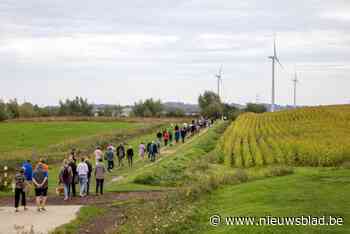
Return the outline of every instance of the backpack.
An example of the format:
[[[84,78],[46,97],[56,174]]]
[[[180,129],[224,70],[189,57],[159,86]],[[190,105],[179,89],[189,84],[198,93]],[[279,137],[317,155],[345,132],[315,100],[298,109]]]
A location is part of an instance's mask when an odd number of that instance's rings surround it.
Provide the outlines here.
[[[69,179],[70,174],[69,173],[69,168],[67,167],[65,167],[62,174],[62,178],[64,182],[68,181]]]

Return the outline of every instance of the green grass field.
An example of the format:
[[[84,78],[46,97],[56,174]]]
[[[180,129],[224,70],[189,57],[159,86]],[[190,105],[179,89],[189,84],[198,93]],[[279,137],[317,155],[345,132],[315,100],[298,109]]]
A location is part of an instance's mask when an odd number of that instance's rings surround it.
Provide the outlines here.
[[[289,176],[269,178],[238,185],[226,186],[201,199],[197,205],[198,209],[193,215],[196,216],[196,233],[279,233],[283,234],[294,233],[305,233],[309,234],[324,233],[349,233],[350,227],[350,169],[316,168],[297,168],[295,174]],[[311,216],[318,217],[325,216],[342,217],[344,221],[344,225],[338,226],[239,226],[226,226],[224,223],[216,227],[209,225],[209,217],[215,214],[222,215],[222,219],[227,216],[242,216],[263,217],[267,216],[282,217],[290,217]]]
[[[135,128],[139,124],[123,122],[103,122],[73,121],[71,122],[18,122],[0,123],[0,154],[8,153],[13,151],[38,150],[44,149],[51,145],[63,143],[66,141],[71,141],[78,138],[105,133],[110,133],[118,129],[124,129]]]

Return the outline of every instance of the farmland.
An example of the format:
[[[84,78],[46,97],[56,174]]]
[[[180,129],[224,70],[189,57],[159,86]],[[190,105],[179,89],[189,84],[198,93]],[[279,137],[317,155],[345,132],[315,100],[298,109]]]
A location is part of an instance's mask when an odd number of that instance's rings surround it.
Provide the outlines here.
[[[72,148],[76,148],[84,155],[90,155],[97,145],[105,146],[111,142],[115,143],[125,142],[132,138],[153,132],[160,127],[166,125],[168,120],[164,120],[158,121],[154,119],[144,122],[141,120],[128,121],[100,120],[83,121],[79,120],[69,121],[69,119],[61,120],[39,120],[33,120],[4,122],[0,124],[0,150],[1,166],[8,165],[12,171],[17,166],[25,159],[30,159],[35,162],[40,158],[44,158],[51,164],[55,164],[62,161],[67,155]]]
[[[164,147],[158,160],[153,163],[136,156],[133,168],[118,168],[106,176],[108,195],[100,199],[109,205],[90,203],[84,207],[75,221],[57,228],[56,233],[77,233],[83,229],[90,229],[102,222],[105,226],[97,234],[112,229],[114,233],[338,233],[348,233],[349,205],[349,140],[348,123],[350,119],[350,106],[330,106],[326,107],[304,108],[273,113],[256,114],[244,113],[231,123],[227,121],[217,121],[212,128],[204,130],[199,134],[187,139],[185,144],[180,143],[170,147]],[[250,226],[246,225],[236,226],[221,225],[214,227],[209,224],[209,217],[217,213],[222,216],[277,217],[299,217],[308,215],[318,217],[329,215],[344,218],[344,225],[336,226]],[[79,136],[67,145],[82,145],[81,149],[88,150],[98,142],[106,142],[111,138],[113,143],[120,142],[127,134],[129,143],[135,150],[141,141],[147,142],[155,138],[154,131],[161,126],[153,123],[144,124],[136,123],[119,123],[109,122],[105,125],[115,124],[112,132],[102,131],[85,142],[85,135]],[[49,187],[50,201],[55,202],[60,199],[53,195],[57,180],[50,176]],[[131,197],[125,200],[112,200],[107,196],[120,196],[116,194],[123,194]],[[60,145],[56,148],[51,145],[42,147],[47,151],[69,149]],[[50,173],[54,175],[58,174],[58,164],[51,164]],[[115,220],[123,224],[116,228],[107,220]]]
[[[44,149],[50,145],[57,144],[86,136],[104,133],[110,133],[118,129],[128,129],[137,127],[137,124],[122,122],[82,122],[84,121],[71,122],[65,121],[67,122],[12,122],[0,124],[0,134],[1,138],[0,143],[0,153],[7,153],[12,151],[37,149],[39,150]]]
[[[226,164],[232,167],[246,167],[261,166],[271,164],[282,164],[300,166],[334,166],[339,165],[345,161],[350,159],[350,134],[349,130],[350,122],[350,105],[342,106],[315,107],[271,113],[259,114],[248,113],[240,116],[228,129],[220,141],[218,147],[222,154],[223,159]]]

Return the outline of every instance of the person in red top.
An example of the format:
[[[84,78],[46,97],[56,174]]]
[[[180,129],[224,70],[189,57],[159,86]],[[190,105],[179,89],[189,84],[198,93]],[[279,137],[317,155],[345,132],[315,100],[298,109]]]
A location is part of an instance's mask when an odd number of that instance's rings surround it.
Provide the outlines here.
[[[167,146],[169,139],[169,133],[166,129],[163,134],[164,145]]]

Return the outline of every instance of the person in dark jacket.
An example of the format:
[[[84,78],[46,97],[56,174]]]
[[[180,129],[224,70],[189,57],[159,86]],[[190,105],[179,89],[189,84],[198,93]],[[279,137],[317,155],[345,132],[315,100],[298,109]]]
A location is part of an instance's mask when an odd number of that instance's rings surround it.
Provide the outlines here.
[[[184,128],[182,128],[180,132],[182,141],[183,144],[185,142],[186,134],[186,129]]]
[[[72,169],[69,165],[69,161],[65,159],[63,162],[63,165],[59,175],[59,183],[62,184],[63,184],[64,190],[64,199],[65,201],[69,199],[71,197],[71,193],[70,188],[71,188],[71,184],[73,181],[73,173]]]
[[[96,187],[96,195],[98,196],[99,194],[103,195],[103,187],[105,175],[106,170],[102,160],[102,158],[100,158],[96,165],[95,169]]]
[[[152,146],[152,142],[149,142],[147,145],[146,150],[147,148],[148,157],[149,161],[151,158],[151,154],[152,148],[151,150]]]
[[[153,140],[151,147],[151,161],[154,162],[156,158],[156,153],[157,155],[158,149],[157,145]]]
[[[72,179],[72,183],[70,184],[71,188],[70,190],[72,194],[73,197],[77,196],[76,195],[76,185],[78,182],[77,167],[75,158],[71,155],[69,160],[69,164],[67,164],[71,167],[73,174]]]
[[[108,148],[105,154],[105,159],[106,159],[108,164],[107,169],[110,173],[113,170],[114,166],[114,153],[113,148]]]
[[[89,159],[87,157],[85,160],[86,165],[87,163],[88,168],[89,172],[88,170],[87,179],[87,187],[86,194],[89,195],[89,191],[90,187],[91,177],[93,170],[92,164],[91,163]]]
[[[121,167],[123,166],[123,160],[125,156],[125,149],[123,145],[124,144],[120,144],[117,148],[116,152],[117,151],[118,162],[118,166]]]
[[[162,140],[163,135],[161,131],[157,131],[159,132],[156,134],[157,139],[161,142]]]
[[[15,212],[18,212],[18,208],[20,199],[21,197],[21,203],[24,208],[24,210],[27,210],[26,205],[26,198],[25,193],[26,181],[24,173],[25,172],[23,168],[21,168],[17,174],[15,176]]]
[[[134,153],[131,145],[130,145],[127,150],[127,156],[129,168],[132,168],[133,160]]]
[[[178,143],[180,139],[180,130],[177,128],[175,131],[175,142]]]

